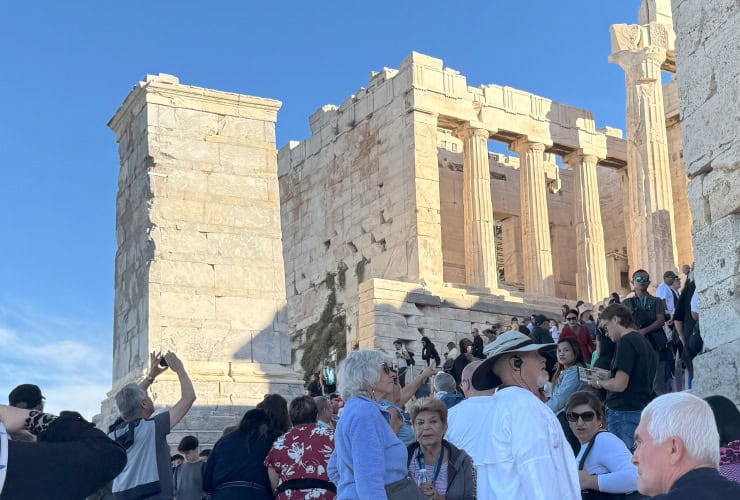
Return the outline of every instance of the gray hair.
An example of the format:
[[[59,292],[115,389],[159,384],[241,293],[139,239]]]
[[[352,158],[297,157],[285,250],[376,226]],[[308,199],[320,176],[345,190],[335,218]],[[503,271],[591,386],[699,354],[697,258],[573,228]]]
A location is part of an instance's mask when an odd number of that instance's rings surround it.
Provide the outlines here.
[[[338,389],[343,399],[347,401],[351,398],[357,396],[370,396],[371,389],[380,379],[381,366],[385,362],[391,363],[389,357],[384,353],[378,350],[358,350],[350,353],[347,356],[339,365],[337,378],[338,382]]]
[[[141,417],[141,402],[146,400],[148,397],[146,392],[138,384],[129,384],[124,387],[116,394],[115,399],[119,412],[124,421],[131,421]]]
[[[686,448],[689,457],[701,464],[712,464],[716,469],[719,465],[719,435],[712,410],[708,403],[702,399],[685,392],[677,392],[659,396],[646,406],[642,412],[641,419],[649,418],[647,425],[647,430],[654,442],[661,443],[671,437],[679,438]]]
[[[456,392],[457,385],[453,376],[448,373],[444,372],[440,372],[434,377],[433,382],[435,390],[440,391],[451,393]]]
[[[323,396],[315,396],[314,400],[316,404],[319,416],[326,411],[333,413],[331,404],[327,398]]]

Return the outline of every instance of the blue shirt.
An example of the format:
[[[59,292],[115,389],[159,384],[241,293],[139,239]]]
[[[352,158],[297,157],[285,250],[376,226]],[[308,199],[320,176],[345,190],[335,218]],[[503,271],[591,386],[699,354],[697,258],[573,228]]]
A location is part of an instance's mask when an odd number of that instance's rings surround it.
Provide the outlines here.
[[[384,486],[402,479],[408,475],[406,448],[393,432],[390,426],[390,414],[377,403],[366,397],[358,396],[350,399],[345,406],[335,432],[335,448],[328,465],[328,472],[330,479],[337,487],[337,500],[361,499],[380,500],[387,498]]]

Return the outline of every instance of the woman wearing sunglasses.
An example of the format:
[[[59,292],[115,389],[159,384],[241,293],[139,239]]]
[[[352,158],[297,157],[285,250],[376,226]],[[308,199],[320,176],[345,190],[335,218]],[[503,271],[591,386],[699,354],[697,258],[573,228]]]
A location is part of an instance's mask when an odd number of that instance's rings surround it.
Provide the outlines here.
[[[359,350],[349,353],[339,366],[338,377],[338,388],[345,403],[344,409],[335,431],[335,450],[330,459],[328,466],[329,479],[337,486],[337,499],[377,499],[382,498],[411,500],[426,499],[415,483],[408,476],[406,447],[394,433],[390,425],[391,415],[377,402],[383,395],[392,393],[396,382],[396,372],[389,357],[379,350]]]
[[[631,454],[622,440],[613,434],[605,430],[604,406],[593,393],[586,391],[578,391],[570,397],[566,405],[566,418],[574,434],[582,445],[576,459],[579,471],[579,478],[583,499],[598,500],[631,498],[629,494],[637,490],[637,469],[631,462]]]

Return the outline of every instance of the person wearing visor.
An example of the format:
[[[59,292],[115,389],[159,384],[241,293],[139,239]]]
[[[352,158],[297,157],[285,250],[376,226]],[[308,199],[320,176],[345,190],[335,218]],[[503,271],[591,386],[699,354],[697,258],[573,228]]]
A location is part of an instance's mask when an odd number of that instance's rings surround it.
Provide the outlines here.
[[[540,399],[539,392],[548,380],[544,353],[554,348],[555,344],[536,344],[527,336],[517,331],[508,331],[486,346],[484,352],[487,358],[474,372],[470,382],[477,391],[497,389],[486,405],[479,408],[482,424],[480,439],[488,445],[480,448],[486,452],[476,458],[478,500],[520,498],[524,499],[553,498],[568,500],[582,498],[574,454],[555,415]]]

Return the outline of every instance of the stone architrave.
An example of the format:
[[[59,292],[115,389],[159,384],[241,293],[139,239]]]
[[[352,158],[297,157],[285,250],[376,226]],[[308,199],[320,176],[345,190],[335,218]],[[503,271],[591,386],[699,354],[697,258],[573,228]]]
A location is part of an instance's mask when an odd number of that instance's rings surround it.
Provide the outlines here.
[[[467,125],[460,128],[455,134],[463,140],[463,156],[464,160],[463,175],[464,239],[466,283],[472,286],[484,288],[497,288],[496,250],[494,236],[494,225],[487,140],[490,135],[489,131],[483,128]]]
[[[612,26],[612,53],[610,61],[618,64],[624,69],[627,93],[627,140],[629,195],[631,200],[629,207],[632,228],[627,240],[630,247],[630,269],[634,271],[639,268],[647,269],[657,284],[664,271],[677,269],[677,254],[672,187],[661,75],[661,66],[666,59],[667,27],[652,22],[648,27],[621,25]]]
[[[525,292],[550,296],[555,296],[555,285],[552,260],[551,240],[545,178],[544,158],[545,144],[531,141],[526,137],[522,137],[510,144],[510,149],[520,155],[520,195],[524,280]]]
[[[287,324],[274,125],[281,102],[183,85],[174,76],[150,76],[135,86],[109,124],[116,134],[120,157],[116,223],[117,250],[115,271],[113,386],[97,420],[103,426],[117,416],[113,397],[124,384],[141,381],[148,367],[150,352],[172,350],[182,359],[194,384],[198,401],[177,429],[197,435],[203,445],[215,443],[226,424],[235,424],[247,408],[261,401],[265,393],[279,392],[289,399],[303,393],[302,379],[290,369],[291,349]],[[180,397],[178,378],[168,370],[150,388],[157,408],[173,405]]]
[[[563,159],[572,169],[574,173],[574,218],[576,231],[577,251],[577,270],[576,282],[577,298],[593,304],[598,303],[608,296],[609,292],[607,277],[603,227],[601,216],[600,201],[596,168],[599,159],[594,155],[577,151],[570,154]]]

